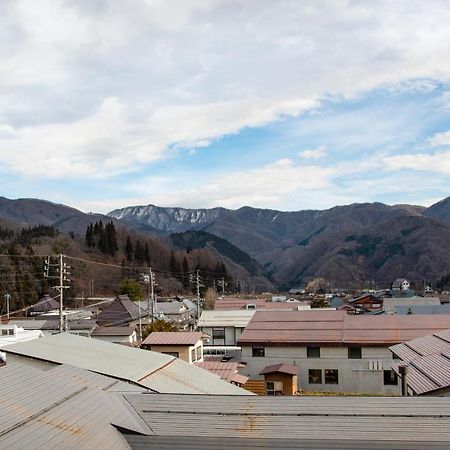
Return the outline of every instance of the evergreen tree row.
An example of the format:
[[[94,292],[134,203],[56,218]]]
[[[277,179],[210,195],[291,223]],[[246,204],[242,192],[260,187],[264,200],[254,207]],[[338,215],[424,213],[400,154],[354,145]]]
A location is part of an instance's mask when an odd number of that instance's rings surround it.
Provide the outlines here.
[[[102,253],[113,256],[116,254],[119,249],[116,230],[113,222],[112,221],[104,225],[101,220],[94,224],[90,223],[87,227],[85,235],[85,242],[88,248],[98,248]]]

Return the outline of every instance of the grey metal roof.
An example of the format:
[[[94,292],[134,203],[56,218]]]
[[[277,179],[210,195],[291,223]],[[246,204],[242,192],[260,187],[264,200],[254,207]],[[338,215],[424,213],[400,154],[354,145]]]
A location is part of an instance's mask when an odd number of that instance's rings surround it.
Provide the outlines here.
[[[51,331],[55,331],[59,330],[59,320],[56,318],[52,319],[48,319],[28,320],[11,320],[9,324],[24,328],[26,330],[36,330]],[[85,330],[89,331],[94,329],[97,325],[95,319],[81,319],[79,320],[71,320],[68,325],[70,330],[77,331],[81,330]]]
[[[31,358],[39,359],[59,364],[68,364],[119,379],[131,381],[159,392],[172,392],[212,394],[249,395],[249,392],[227,383],[214,374],[189,364],[174,357],[160,353],[105,342],[101,340],[61,333],[35,340],[7,346],[1,349],[6,352]]]
[[[157,392],[164,393],[201,394],[219,394],[251,396],[250,392],[229,383],[223,380],[217,375],[194,365],[189,364],[175,357],[172,363],[166,365],[159,370],[140,380],[139,383]]]
[[[123,449],[128,447],[125,440],[113,425],[138,433],[151,433],[149,429],[136,412],[132,410],[119,394],[108,392],[88,384],[54,376],[51,371],[43,371],[20,364],[8,364],[0,369],[0,384],[2,388],[0,415],[0,448],[91,448],[100,447],[107,443],[110,449]]]
[[[412,297],[400,298],[402,297],[384,298],[383,301],[383,309],[387,312],[393,312],[395,307],[400,306],[406,306],[429,305],[427,306],[436,305],[440,305],[441,303],[439,297],[423,297],[416,296]]]
[[[402,305],[394,307],[394,314],[417,314],[421,315],[430,314],[450,314],[450,305],[448,304],[443,305],[441,304],[431,305]]]
[[[131,336],[135,331],[133,327],[116,327],[110,326],[112,327],[97,327],[92,333],[93,336]]]
[[[295,449],[314,450],[396,450],[423,450],[425,444],[402,440],[393,441],[379,440],[351,440],[345,439],[340,436],[335,439],[291,439],[276,437],[258,438],[210,437],[186,436],[147,436],[126,434],[125,438],[132,449],[141,450],[155,449],[160,450],[183,450],[187,449],[204,450],[257,449],[268,449],[291,450]],[[425,448],[435,450],[447,450],[449,443],[443,442],[427,443]]]
[[[187,306],[182,302],[174,301],[176,302],[157,302],[156,307],[157,311],[161,311],[165,314],[172,315],[176,315],[184,313],[182,312],[187,312],[188,310]]]
[[[272,439],[283,439],[274,448],[376,448],[400,448],[406,449],[443,448],[450,445],[450,402],[444,398],[406,397],[266,397],[259,396],[245,397],[177,395],[138,395],[130,394],[125,397],[152,429],[155,435],[161,437],[181,438],[170,441],[179,444],[185,438],[185,448],[209,448],[225,448],[238,448],[239,439],[254,439],[243,443],[250,448],[255,448]],[[136,439],[136,447],[127,435],[132,448],[137,448],[145,442],[149,444],[156,439]],[[198,447],[194,437],[203,439],[203,446]],[[365,447],[366,442],[373,446]]]

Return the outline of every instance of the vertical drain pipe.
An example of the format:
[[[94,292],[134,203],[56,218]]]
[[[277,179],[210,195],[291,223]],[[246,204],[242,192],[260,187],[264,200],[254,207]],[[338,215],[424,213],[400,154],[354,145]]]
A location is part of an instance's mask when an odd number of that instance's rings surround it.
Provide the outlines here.
[[[406,366],[400,366],[399,369],[399,373],[401,377],[402,391],[402,396],[406,396],[408,395],[407,386],[407,381],[408,367]]]

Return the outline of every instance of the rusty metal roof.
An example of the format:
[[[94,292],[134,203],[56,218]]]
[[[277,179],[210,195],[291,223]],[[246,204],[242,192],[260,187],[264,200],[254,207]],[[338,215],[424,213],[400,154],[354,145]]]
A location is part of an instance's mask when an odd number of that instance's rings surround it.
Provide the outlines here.
[[[144,345],[195,345],[198,341],[202,339],[203,333],[201,332],[151,332],[147,337],[142,343]]]
[[[279,364],[271,365],[264,367],[260,374],[261,375],[272,373],[283,373],[293,375],[297,375],[299,367],[297,366],[285,363],[281,363]]]
[[[194,364],[217,375],[222,379],[228,382],[235,382],[240,384],[244,384],[249,378],[238,373],[239,363],[235,362],[208,361],[207,361],[202,362],[197,362]]]
[[[151,427],[157,437],[179,437],[179,443],[175,448],[251,448],[356,449],[400,449],[447,448],[450,442],[450,402],[443,398],[407,397],[317,397],[289,396],[272,397],[260,396],[244,397],[175,395],[131,394],[125,396],[132,406]],[[133,448],[148,448],[153,438],[141,437]],[[245,445],[239,446],[239,439],[246,439]],[[149,448],[160,448],[157,444]]]
[[[367,345],[390,345],[419,337],[441,330],[450,328],[450,315],[426,316],[413,315],[399,316],[393,315],[389,316],[383,315],[372,316],[366,315],[348,315],[343,311],[299,311],[281,312],[257,311],[238,340],[239,345],[259,344],[270,345],[304,345],[310,343],[344,345],[352,344]]]

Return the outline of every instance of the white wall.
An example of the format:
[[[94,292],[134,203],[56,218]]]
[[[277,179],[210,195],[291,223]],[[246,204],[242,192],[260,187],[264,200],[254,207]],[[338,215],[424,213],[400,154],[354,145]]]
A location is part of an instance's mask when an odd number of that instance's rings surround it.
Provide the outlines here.
[[[259,374],[265,366],[283,363],[293,364],[299,366],[298,379],[299,388],[309,391],[320,391],[379,394],[390,395],[400,395],[400,386],[384,385],[383,370],[369,370],[369,361],[377,361],[382,363],[382,369],[390,370],[393,359],[392,354],[387,347],[362,347],[362,359],[348,359],[348,347],[321,347],[321,358],[307,358],[307,352],[306,347],[265,347],[265,357],[252,357],[252,346],[242,346],[242,361],[247,363],[246,367],[240,370],[242,374],[247,376],[251,379],[264,379]],[[339,369],[339,384],[325,384],[323,369]],[[322,384],[309,384],[309,369],[322,369]]]

